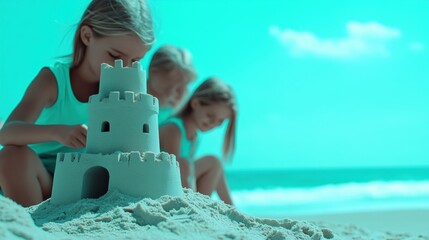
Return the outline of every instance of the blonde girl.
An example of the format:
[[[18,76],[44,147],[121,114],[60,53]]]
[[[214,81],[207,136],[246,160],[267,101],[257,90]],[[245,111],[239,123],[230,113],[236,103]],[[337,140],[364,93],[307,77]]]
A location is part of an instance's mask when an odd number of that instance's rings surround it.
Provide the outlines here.
[[[205,156],[194,160],[194,154],[198,145],[199,137],[200,132],[204,132],[220,126],[225,120],[229,120],[225,136],[223,148],[223,157],[225,161],[231,159],[235,144],[235,133],[237,113],[237,106],[234,94],[230,86],[216,78],[208,78],[198,87],[184,106],[174,117],[168,119],[160,129],[160,141],[161,149],[170,153],[175,154],[179,162],[183,187],[191,188],[203,194],[211,195],[213,191],[217,191],[218,195],[225,203],[232,204],[232,200],[230,194],[227,184],[221,161],[215,156]]]
[[[148,88],[148,92],[159,99],[159,113],[158,120],[159,124],[165,121],[172,114],[187,92],[187,86],[196,79],[197,74],[193,64],[191,54],[187,49],[181,48],[171,45],[166,45],[159,47],[152,57],[149,66]]]
[[[0,132],[0,144],[4,146],[0,153],[0,186],[5,196],[24,206],[34,205],[50,197],[56,153],[61,152],[82,151],[86,144],[87,103],[90,96],[98,93],[100,68],[101,63],[107,63],[113,65],[115,59],[123,59],[124,65],[128,65],[143,58],[154,42],[154,38],[150,13],[145,0],[93,0],[84,12],[75,32],[72,55],[70,60],[58,61],[47,67],[43,67],[28,87],[22,99],[8,118]]]

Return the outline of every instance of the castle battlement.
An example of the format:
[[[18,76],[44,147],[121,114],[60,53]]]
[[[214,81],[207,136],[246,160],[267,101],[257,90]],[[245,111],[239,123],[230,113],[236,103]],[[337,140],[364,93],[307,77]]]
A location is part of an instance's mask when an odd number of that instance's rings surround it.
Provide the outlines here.
[[[159,111],[159,107],[158,99],[148,94],[138,92],[138,93],[130,91],[118,92],[120,91],[111,91],[108,96],[103,98],[99,95],[92,95],[89,100],[89,104],[90,103],[94,105],[101,104],[124,104],[122,105],[131,104],[140,104],[139,108],[143,107],[141,106],[147,107],[157,112]]]
[[[100,99],[103,99],[109,96],[109,93],[113,91],[117,91],[121,92],[130,91],[137,93],[147,93],[146,84],[146,75],[141,66],[139,62],[134,62],[131,67],[124,67],[122,60],[115,60],[115,66],[111,66],[105,63],[101,64],[100,73],[100,87],[99,91]]]
[[[89,159],[95,159],[99,158],[108,159],[113,159],[117,162],[137,163],[144,162],[165,162],[170,164],[168,165],[179,167],[179,163],[176,161],[176,157],[174,154],[170,154],[166,152],[155,153],[153,152],[147,152],[141,153],[138,151],[131,151],[133,152],[125,153],[121,152],[117,152],[110,154],[92,154],[76,152],[66,153],[59,153],[57,156],[57,164],[71,164],[75,163],[78,164],[82,161],[86,161]]]
[[[72,153],[58,153],[57,156],[57,162],[79,162],[81,158],[82,154],[83,153],[78,152],[74,152]]]

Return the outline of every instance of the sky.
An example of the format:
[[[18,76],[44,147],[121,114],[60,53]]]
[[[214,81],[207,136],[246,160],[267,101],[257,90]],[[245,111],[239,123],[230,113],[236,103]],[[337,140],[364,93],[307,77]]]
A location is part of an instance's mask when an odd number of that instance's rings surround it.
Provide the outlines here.
[[[167,0],[150,0],[157,42],[142,62],[145,67],[154,50],[162,44],[173,44],[191,50],[199,76],[192,89],[207,77],[215,75],[229,83],[235,90],[239,106],[236,152],[233,161],[227,167],[231,169],[375,167],[400,167],[429,166],[429,48],[429,0],[383,0],[379,1],[361,0],[273,0],[269,1],[243,0],[208,0],[204,1],[192,0],[173,1]],[[74,28],[89,1],[27,1],[22,2],[2,1],[0,5],[3,12],[0,16],[0,26],[3,31],[0,47],[0,118],[5,119],[21,98],[27,86],[42,66],[54,61],[55,57],[70,53]],[[204,135],[198,155],[213,154],[220,155],[224,127]]]

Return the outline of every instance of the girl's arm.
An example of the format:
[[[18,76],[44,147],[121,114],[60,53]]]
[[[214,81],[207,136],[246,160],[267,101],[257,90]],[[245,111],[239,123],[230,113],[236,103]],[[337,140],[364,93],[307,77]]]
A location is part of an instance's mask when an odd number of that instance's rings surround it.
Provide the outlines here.
[[[163,151],[167,152],[176,156],[176,160],[179,162],[181,178],[182,186],[183,187],[189,188],[193,185],[188,182],[190,172],[190,165],[187,159],[180,157],[181,134],[179,129],[176,125],[172,124],[167,124],[160,128],[160,146]]]
[[[34,124],[44,107],[50,106],[55,103],[58,94],[57,85],[55,77],[49,69],[43,68],[28,87],[23,98],[11,114],[0,131],[0,145],[24,145],[41,142],[50,141],[57,141],[67,146],[74,147],[83,147],[86,140],[86,128],[81,125],[72,126],[58,125],[36,125]]]

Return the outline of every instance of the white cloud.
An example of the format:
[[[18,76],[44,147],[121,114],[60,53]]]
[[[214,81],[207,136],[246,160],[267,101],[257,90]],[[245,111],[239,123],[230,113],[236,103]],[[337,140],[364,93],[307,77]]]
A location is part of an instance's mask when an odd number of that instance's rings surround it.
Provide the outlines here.
[[[425,45],[423,43],[419,42],[412,42],[409,44],[409,48],[413,51],[416,52],[420,52],[425,50]]]
[[[357,22],[351,21],[352,22],[348,22],[346,27],[350,37],[355,38],[361,38],[372,39],[370,38],[379,39],[389,39],[396,38],[400,36],[400,31],[394,28],[390,28],[376,22],[370,22],[365,24]]]
[[[346,27],[347,33],[347,37],[336,39],[331,39],[329,38],[323,39],[310,32],[302,31],[297,31],[290,29],[282,30],[275,26],[270,27],[269,31],[271,35],[278,39],[290,52],[292,54],[296,56],[307,55],[315,55],[323,57],[336,58],[352,58],[367,55],[388,55],[387,43],[391,40],[400,37],[401,33],[398,29],[388,27],[376,22],[362,23],[352,21],[347,23]]]

